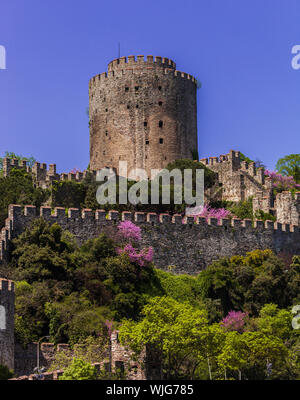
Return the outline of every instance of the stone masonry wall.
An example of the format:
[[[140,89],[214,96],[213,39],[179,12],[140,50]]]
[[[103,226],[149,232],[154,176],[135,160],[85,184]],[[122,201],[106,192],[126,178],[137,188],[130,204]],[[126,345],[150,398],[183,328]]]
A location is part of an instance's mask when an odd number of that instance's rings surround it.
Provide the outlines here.
[[[221,195],[219,195],[217,199],[237,202],[245,200],[251,196],[255,196],[258,191],[264,192],[269,191],[271,187],[271,183],[269,179],[265,177],[263,168],[256,168],[255,163],[254,162],[249,164],[241,160],[239,151],[231,150],[228,154],[217,157],[212,157],[201,159],[200,162],[218,174],[218,183],[222,186]]]
[[[148,213],[138,212],[134,213],[124,212],[120,215],[115,211],[110,211],[107,215],[102,209],[95,212],[86,209],[81,212],[77,209],[68,209],[68,217],[64,208],[56,207],[53,216],[50,207],[41,207],[40,214],[43,218],[51,223],[56,222],[74,234],[79,243],[89,238],[95,237],[107,229],[115,229],[120,220],[132,220],[142,228],[142,239],[141,246],[152,246],[154,250],[154,262],[157,267],[165,270],[172,264],[174,273],[182,273],[195,274],[206,268],[211,262],[225,256],[242,255],[249,251],[256,249],[271,249],[276,253],[284,252],[291,254],[300,254],[300,235],[299,228],[289,224],[267,221],[264,225],[263,221],[255,221],[254,227],[251,220],[227,219],[221,220],[219,226],[216,218],[210,218],[207,223],[204,217],[198,217],[195,224],[193,217],[187,217],[183,220],[181,215],[175,215]],[[6,225],[1,232],[2,237],[0,249],[0,258],[5,261],[10,244],[10,240],[23,232],[26,226],[30,226],[32,220],[38,217],[35,206],[24,206],[24,214],[20,205],[9,205],[9,216],[6,221]]]
[[[299,226],[300,224],[300,193],[297,193],[293,196],[291,192],[285,191],[277,194],[275,202],[275,206],[277,221],[283,223],[287,223]]]

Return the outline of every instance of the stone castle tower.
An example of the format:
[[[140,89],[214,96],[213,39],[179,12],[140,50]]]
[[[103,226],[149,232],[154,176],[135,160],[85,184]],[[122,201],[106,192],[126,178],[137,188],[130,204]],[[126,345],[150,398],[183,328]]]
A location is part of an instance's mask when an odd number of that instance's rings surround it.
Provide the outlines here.
[[[119,161],[123,160],[128,162],[128,172],[134,168],[144,168],[150,178],[150,170],[164,168],[168,163],[181,158],[193,158],[192,152],[197,150],[197,111],[196,98],[197,82],[193,76],[176,70],[176,64],[171,60],[166,58],[147,56],[145,61],[144,56],[130,56],[117,59],[109,63],[108,72],[97,75],[90,80],[89,87],[90,145],[90,170],[97,170],[105,167],[114,168],[118,171]]]
[[[11,369],[14,369],[14,283],[8,280],[0,278],[0,365],[5,365]]]

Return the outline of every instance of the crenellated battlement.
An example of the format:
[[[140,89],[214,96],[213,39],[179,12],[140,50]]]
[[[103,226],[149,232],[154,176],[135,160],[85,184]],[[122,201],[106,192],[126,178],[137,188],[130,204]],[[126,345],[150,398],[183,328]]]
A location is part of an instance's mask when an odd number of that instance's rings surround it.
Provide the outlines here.
[[[137,56],[136,59],[134,55],[117,59],[108,64],[108,72],[104,72],[96,75],[90,79],[89,84],[90,89],[96,84],[100,81],[106,84],[109,79],[113,79],[116,77],[122,77],[127,74],[131,75],[135,73],[140,73],[141,71],[153,68],[159,68],[164,75],[169,74],[173,74],[174,77],[183,78],[181,79],[189,80],[197,85],[197,80],[191,75],[181,71],[176,70],[176,64],[171,60],[167,58],[148,56],[146,61],[144,60],[144,56]]]
[[[108,70],[109,72],[114,70],[121,69],[141,67],[145,68],[146,67],[156,67],[176,69],[176,63],[170,59],[158,56],[154,56],[150,55],[146,56],[146,60],[144,55],[140,55],[134,56],[134,55],[126,56],[115,59],[108,64]]]
[[[9,214],[10,218],[7,219],[7,223],[12,223],[19,218],[32,220],[32,218],[42,217],[54,223],[68,223],[74,221],[80,221],[83,225],[85,220],[105,223],[111,221],[115,222],[126,221],[131,221],[138,224],[143,223],[152,225],[155,224],[164,224],[173,225],[176,230],[175,225],[188,225],[192,224],[201,227],[201,226],[224,227],[244,228],[272,230],[278,230],[284,232],[293,232],[300,229],[298,227],[290,224],[283,224],[271,221],[264,222],[256,219],[253,223],[251,219],[225,218],[221,219],[189,216],[183,216],[180,214],[171,215],[166,213],[144,212],[134,212],[126,211],[120,212],[113,210],[108,211],[102,210],[96,210],[95,212],[90,209],[85,209],[56,207],[53,209],[50,207],[41,207],[39,213],[35,206],[29,205],[22,206],[18,205],[9,205]],[[6,226],[2,231],[9,230]]]
[[[31,169],[25,160],[19,161],[18,159],[14,159],[4,158],[3,163],[3,173],[4,177],[8,177],[12,169],[19,169],[17,170],[25,169],[27,172],[32,174],[36,183],[40,184],[42,186],[49,186],[53,180],[64,181],[69,181],[82,182],[86,178],[87,174],[91,173],[96,177],[96,171],[88,171],[86,170],[82,172],[79,171],[75,173],[60,173],[60,174],[56,172],[56,164],[49,164],[49,169],[46,163],[35,162]]]
[[[87,209],[80,210],[76,208],[66,209],[58,206],[52,210],[50,207],[41,207],[39,211],[33,206],[28,205],[23,208],[19,205],[9,205],[9,216],[6,226],[1,233],[1,250],[0,259],[5,262],[8,256],[10,241],[29,227],[34,219],[42,217],[50,224],[57,223],[64,229],[70,231],[75,237],[79,244],[90,238],[96,237],[101,233],[111,229],[116,230],[119,221],[131,221],[142,228],[142,241],[141,245],[154,247],[154,261],[157,267],[164,269],[169,265],[176,265],[175,272],[195,273],[206,267],[214,260],[223,256],[232,256],[236,254],[242,254],[255,248],[260,249],[270,248],[277,253],[282,251],[300,255],[300,232],[299,227],[291,224],[283,224],[279,222],[255,220],[253,224],[249,219],[242,220],[235,218],[218,220],[214,218],[205,219],[204,217],[184,216],[180,214],[170,215],[166,213],[157,214],[152,212],[136,212],[124,211],[120,213],[114,210],[107,212],[103,210],[94,211]]]

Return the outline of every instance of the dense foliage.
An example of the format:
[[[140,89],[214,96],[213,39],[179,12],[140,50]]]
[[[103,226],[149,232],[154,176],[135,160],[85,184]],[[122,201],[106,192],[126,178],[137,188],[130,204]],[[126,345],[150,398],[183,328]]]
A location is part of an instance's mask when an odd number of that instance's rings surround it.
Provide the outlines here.
[[[42,219],[36,219],[30,228],[14,240],[10,263],[6,267],[6,274],[16,281],[16,337],[18,342],[26,344],[48,334],[54,342],[67,342],[74,345],[100,339],[102,344],[97,347],[106,350],[108,329],[121,327],[121,337],[124,343],[138,353],[145,344],[151,344],[156,350],[162,366],[161,376],[170,378],[220,379],[231,378],[264,379],[268,377],[266,363],[272,364],[272,378],[293,379],[299,376],[299,336],[291,325],[291,306],[300,302],[300,256],[295,256],[290,264],[276,256],[269,250],[255,250],[246,255],[220,259],[196,276],[174,275],[170,272],[156,270],[148,255],[149,249],[141,248],[141,230],[131,222],[121,223],[113,237],[109,231],[78,246],[73,236],[55,223],[51,226]],[[71,367],[65,378],[72,376],[81,366],[70,366],[71,361],[68,357],[58,363]],[[77,358],[83,360],[81,364],[94,362],[93,356],[84,357],[86,352],[77,352]],[[144,253],[144,259],[131,257],[133,249],[136,254]],[[125,250],[131,245],[130,253]]]
[[[66,367],[63,379],[98,379],[107,377],[104,372],[97,374],[91,364],[101,358],[107,350],[109,333],[112,328],[120,328],[120,340],[137,354],[147,345],[152,345],[161,364],[160,376],[166,379],[300,379],[300,344],[299,331],[292,328],[292,306],[300,303],[300,255],[289,259],[283,254],[277,256],[269,250],[255,250],[244,255],[220,259],[196,276],[172,275],[172,265],[165,271],[157,270],[152,262],[153,248],[143,248],[140,228],[128,221],[121,222],[114,232],[107,228],[102,234],[79,245],[72,234],[64,230],[57,224],[50,225],[41,218],[35,220],[23,233],[13,240],[9,263],[2,267],[1,274],[16,281],[15,333],[17,341],[24,345],[50,334],[50,341],[70,343],[73,354],[59,353],[51,368]],[[49,199],[49,191],[34,187],[32,177],[23,170],[13,170],[8,178],[0,178],[0,224],[4,222],[9,203],[41,205]],[[82,183],[56,181],[51,189],[52,206],[99,208],[96,199],[97,184],[89,173]],[[226,216],[234,215],[240,218],[275,219],[261,211],[253,216],[252,199],[240,203],[224,202],[210,205],[207,214],[213,207],[226,210]],[[207,187],[213,186],[216,176],[199,163],[188,160],[178,160],[167,168],[205,168]],[[156,211],[182,211],[171,204],[166,210],[160,203]],[[129,207],[116,204],[103,207],[122,210]],[[0,369],[0,375],[8,372]],[[139,211],[140,204],[133,208]]]
[[[27,204],[34,205],[39,208],[48,198],[50,194],[48,190],[40,188],[34,188],[33,181],[31,175],[24,170],[12,169],[8,177],[0,177],[0,229],[4,226],[5,219],[7,218],[7,213],[9,204],[16,204],[25,205]]]
[[[276,169],[278,173],[285,176],[289,176],[293,177],[296,182],[300,184],[300,154],[291,154],[277,160]]]

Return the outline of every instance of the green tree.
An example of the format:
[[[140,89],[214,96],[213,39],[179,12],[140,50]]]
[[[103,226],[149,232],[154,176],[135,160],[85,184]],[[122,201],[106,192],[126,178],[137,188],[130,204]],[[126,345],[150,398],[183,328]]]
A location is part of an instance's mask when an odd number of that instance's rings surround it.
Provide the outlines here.
[[[91,365],[90,363],[86,362],[81,359],[74,358],[70,366],[65,370],[63,374],[59,379],[60,380],[96,380],[97,378],[97,372],[95,366]]]
[[[23,205],[30,204],[39,207],[49,198],[50,193],[48,189],[36,188],[34,187],[31,175],[24,170],[13,169],[8,177],[0,177],[0,228],[4,225],[4,222],[7,217],[8,209],[9,204],[18,204]]]
[[[229,376],[226,374],[230,371],[239,371],[239,379],[242,379],[242,372],[244,371],[245,376],[249,379],[264,379],[267,377],[266,372],[266,367],[267,363],[271,363],[274,367],[278,362],[283,368],[285,364],[285,359],[288,354],[288,350],[280,339],[272,336],[268,336],[261,332],[245,332],[241,334],[235,331],[227,333],[224,347],[218,357],[218,362],[221,368],[223,368],[225,373],[225,380]]]
[[[155,349],[162,363],[162,367],[161,376],[169,379],[192,378],[195,370],[199,362],[199,358],[203,359],[204,354],[201,355],[202,348],[201,344],[207,336],[207,329],[208,323],[205,311],[201,310],[196,310],[191,306],[186,303],[178,303],[174,299],[167,297],[158,297],[150,300],[141,313],[145,317],[140,322],[124,321],[121,327],[119,335],[121,343],[130,347],[138,354],[143,350],[144,346],[149,345]]]
[[[17,278],[25,280],[30,283],[34,281],[40,281],[46,279],[65,280],[69,277],[75,267],[72,262],[70,255],[76,246],[76,243],[70,234],[66,234],[57,223],[50,225],[42,218],[34,220],[30,228],[28,228],[12,242],[14,247],[12,253],[12,259],[11,263],[16,269],[15,273]]]
[[[281,174],[285,176],[293,176],[295,181],[300,184],[300,154],[291,154],[279,159],[276,164],[276,170]]]
[[[256,321],[259,330],[268,336],[275,336],[283,340],[285,340],[289,338],[293,332],[292,325],[291,326],[292,315],[290,311],[283,309],[278,309],[278,306],[275,304],[266,304],[260,311],[259,316]]]

